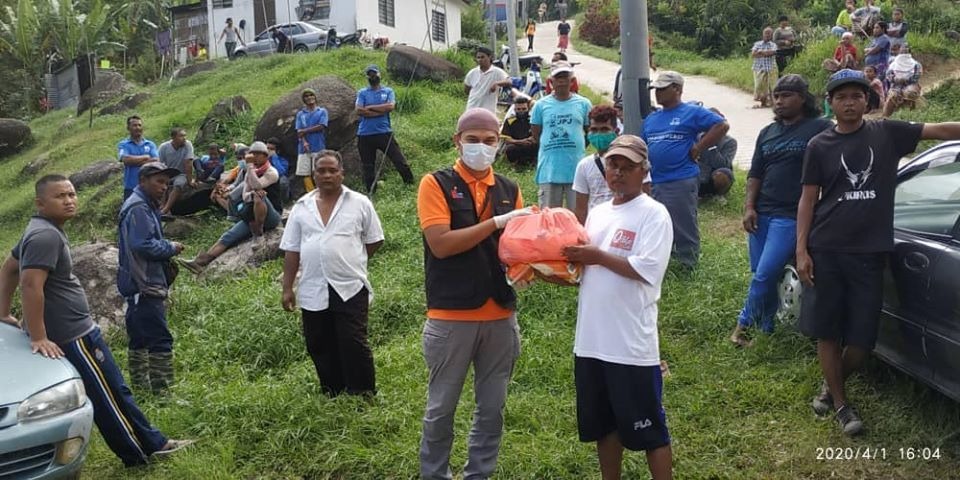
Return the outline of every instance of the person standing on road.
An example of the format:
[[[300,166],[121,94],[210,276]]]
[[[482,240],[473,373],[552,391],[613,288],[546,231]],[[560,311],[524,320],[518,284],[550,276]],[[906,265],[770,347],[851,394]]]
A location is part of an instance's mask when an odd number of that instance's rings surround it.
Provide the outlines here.
[[[367,272],[368,259],[383,245],[384,236],[379,217],[368,197],[343,186],[344,172],[340,154],[331,150],[323,150],[317,159],[314,170],[317,188],[301,197],[293,206],[279,248],[285,252],[282,288],[282,305],[285,310],[293,312],[298,302],[301,307],[304,339],[322,388],[328,395],[335,396],[341,393],[372,396],[376,394],[374,360],[367,338],[368,312],[372,291]],[[293,289],[298,270],[302,272],[296,296]]]
[[[160,205],[168,188],[169,180],[179,172],[159,162],[151,162],[141,166],[139,185],[120,208],[118,234],[119,259],[117,277],[118,292],[127,302],[125,321],[129,342],[128,364],[132,383],[140,388],[149,388],[156,393],[165,393],[174,382],[173,355],[173,338],[168,327],[165,302],[174,279],[169,262],[185,248],[182,244],[164,239],[160,218]]]
[[[454,166],[424,176],[419,187],[417,205],[425,252],[425,289],[428,310],[423,332],[423,352],[429,375],[420,454],[420,478],[427,480],[450,480],[452,476],[449,464],[454,435],[454,417],[466,376],[472,363],[476,408],[469,438],[463,477],[471,479],[489,478],[495,472],[503,427],[503,414],[508,386],[515,363],[520,353],[520,338],[516,315],[516,293],[507,283],[497,254],[500,232],[512,218],[531,213],[529,208],[523,209],[523,198],[517,183],[493,172],[499,138],[497,117],[487,110],[474,107],[460,116],[454,138],[459,157]]]
[[[558,25],[558,42],[557,47],[561,53],[565,53],[567,48],[569,48],[569,35],[571,30],[571,26],[567,21],[565,15],[561,15],[561,21]]]
[[[393,89],[381,85],[380,71],[377,65],[369,65],[365,70],[369,86],[358,91],[355,107],[360,118],[357,135],[359,155],[361,160],[363,180],[368,193],[373,194],[377,184],[376,153],[381,150],[391,161],[406,185],[412,184],[414,180],[410,167],[398,144],[391,127],[390,114],[395,108],[395,95]]]
[[[464,89],[468,97],[466,109],[477,108],[483,108],[495,114],[499,87],[512,87],[512,82],[509,76],[504,70],[492,65],[493,51],[485,47],[478,47],[474,58],[478,65],[469,71],[464,80]]]
[[[538,15],[539,23],[544,23],[548,7],[545,1],[541,1],[541,3],[540,3],[537,11]]]
[[[534,50],[533,46],[534,42],[534,38],[536,30],[536,24],[533,19],[529,19],[526,28],[525,32],[528,42],[528,47],[527,52],[533,52]]]
[[[574,372],[579,439],[584,442],[596,442],[601,474],[604,479],[620,479],[624,448],[645,451],[649,470],[655,480],[672,478],[672,453],[662,398],[663,387],[657,327],[658,303],[663,278],[669,262],[672,239],[671,222],[666,208],[645,194],[643,184],[650,167],[647,148],[642,139],[633,135],[623,135],[613,140],[604,156],[607,180],[613,194],[612,199],[597,206],[589,213],[585,226],[590,244],[565,247],[563,253],[569,261],[584,264],[584,269],[579,288],[577,321],[574,348]]]
[[[778,76],[784,76],[786,67],[796,54],[796,32],[789,24],[789,18],[785,15],[781,15],[778,19],[779,27],[774,31],[772,40],[777,46],[776,57],[776,62],[778,69]]]
[[[72,184],[65,176],[53,174],[40,178],[35,185],[37,213],[30,220],[21,238],[0,269],[0,321],[16,325],[22,324],[11,314],[13,296],[19,285],[24,320],[22,326],[28,333],[33,353],[54,359],[65,357],[79,373],[87,397],[93,404],[94,421],[108,447],[128,466],[146,464],[150,459],[168,455],[190,445],[194,441],[168,439],[150,423],[137,404],[118,367],[98,325],[92,320],[85,291],[74,274],[69,242],[62,226],[77,214],[77,194]],[[15,364],[3,368],[18,368]]]
[[[135,115],[126,118],[126,125],[129,136],[118,143],[118,159],[124,165],[123,178],[123,200],[126,200],[137,186],[139,181],[139,172],[140,166],[148,162],[158,160],[159,156],[156,144],[143,136],[144,126],[142,119]]]
[[[246,46],[239,31],[234,25],[232,18],[226,18],[226,25],[221,34],[217,42],[223,41],[228,59],[233,60],[234,54],[238,40],[241,45]]]
[[[807,80],[798,75],[792,74],[782,77],[777,83],[773,93],[775,121],[762,129],[758,137],[747,181],[743,220],[743,228],[747,232],[750,268],[753,275],[746,299],[730,341],[739,346],[750,346],[747,334],[749,328],[756,325],[764,332],[771,333],[774,328],[774,318],[777,308],[777,284],[783,269],[794,253],[796,244],[796,214],[801,191],[800,179],[805,149],[810,139],[833,125],[831,121],[821,118],[816,99],[809,91]]]
[[[531,113],[531,128],[532,136],[539,144],[538,159],[535,180],[538,186],[538,202],[541,207],[560,207],[565,206],[573,211],[576,199],[572,186],[577,165],[585,152],[585,135],[590,123],[589,115],[592,105],[588,99],[570,91],[574,71],[567,62],[556,62],[550,71],[554,89],[552,94],[536,102]]]
[[[312,88],[307,88],[302,91],[301,96],[304,107],[296,113],[295,126],[298,137],[298,155],[295,175],[301,178],[307,192],[313,190],[314,186],[311,176],[312,167],[319,153],[326,148],[325,142],[326,138],[326,129],[328,125],[328,113],[326,109],[317,105],[317,98],[316,93]]]
[[[754,95],[754,100],[758,102],[753,108],[767,108],[770,106],[774,69],[774,56],[776,55],[777,45],[772,41],[773,30],[767,26],[762,32],[762,39],[754,43],[751,51],[751,55],[753,59]]]
[[[883,298],[883,274],[887,257],[893,249],[893,209],[897,170],[901,158],[915,151],[920,140],[960,140],[960,122],[925,124],[885,120],[863,120],[870,85],[862,72],[846,69],[831,76],[826,88],[838,124],[814,137],[807,146],[803,165],[802,192],[797,215],[797,271],[806,288],[802,300],[800,331],[817,340],[817,355],[825,380],[824,386],[812,402],[813,409],[822,416],[835,409],[835,417],[844,434],[855,435],[862,431],[863,423],[857,411],[847,397],[845,382],[874,348]]]
[[[683,102],[682,98],[684,79],[678,72],[662,71],[649,88],[655,89],[656,100],[663,108],[649,115],[643,124],[642,136],[649,148],[652,167],[653,197],[665,205],[673,222],[674,256],[685,269],[692,269],[698,264],[700,251],[700,239],[697,221],[697,207],[699,176],[698,162],[702,153],[717,144],[729,130],[729,124],[719,115],[701,106]]]
[[[160,211],[161,215],[169,215],[174,205],[180,198],[184,190],[195,185],[194,166],[194,149],[192,143],[186,139],[186,132],[183,128],[175,127],[170,132],[171,139],[161,144],[158,149],[159,161],[169,168],[173,168],[179,172],[171,180],[172,189],[168,190],[168,194],[165,202]]]
[[[568,11],[568,5],[566,0],[557,0],[556,4],[558,15],[561,19],[566,19]]]

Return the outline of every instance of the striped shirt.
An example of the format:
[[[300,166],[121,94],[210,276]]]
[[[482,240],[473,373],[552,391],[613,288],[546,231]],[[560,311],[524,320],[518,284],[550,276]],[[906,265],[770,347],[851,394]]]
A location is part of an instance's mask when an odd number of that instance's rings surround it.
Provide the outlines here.
[[[763,71],[768,72],[773,70],[774,66],[774,56],[762,56],[758,57],[754,57],[752,71]],[[771,41],[765,41],[761,40],[754,43],[752,48],[752,52],[775,52],[777,48],[776,44]]]

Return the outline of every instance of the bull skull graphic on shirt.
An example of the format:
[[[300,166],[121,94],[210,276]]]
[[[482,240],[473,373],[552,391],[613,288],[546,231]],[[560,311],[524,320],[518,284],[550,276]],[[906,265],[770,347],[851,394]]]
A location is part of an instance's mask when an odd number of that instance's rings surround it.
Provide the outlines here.
[[[869,147],[870,155],[870,160],[866,168],[860,172],[852,172],[845,162],[843,154],[841,154],[841,164],[844,170],[848,180],[851,183],[853,190],[860,190],[865,184],[872,174],[872,169],[874,161],[874,152],[871,147]]]

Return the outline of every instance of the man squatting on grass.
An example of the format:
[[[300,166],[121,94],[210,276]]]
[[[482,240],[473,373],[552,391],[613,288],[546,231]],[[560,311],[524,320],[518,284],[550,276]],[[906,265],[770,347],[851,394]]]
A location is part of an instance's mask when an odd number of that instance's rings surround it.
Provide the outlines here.
[[[298,301],[301,307],[305,342],[323,390],[332,396],[341,393],[374,395],[376,391],[373,355],[367,341],[368,308],[373,291],[367,276],[368,259],[383,245],[384,235],[379,218],[370,200],[364,195],[343,186],[344,172],[340,153],[330,150],[322,150],[314,163],[313,177],[317,188],[303,196],[293,205],[279,248],[284,251],[282,307],[293,312]],[[303,270],[295,300],[293,286],[298,270]]]
[[[960,122],[919,124],[888,120],[864,120],[870,84],[862,72],[844,69],[831,76],[827,86],[829,104],[836,116],[837,125],[817,135],[809,143],[804,157],[801,198],[798,206],[796,255],[798,274],[807,287],[802,300],[800,326],[802,332],[818,340],[817,354],[825,380],[823,387],[812,403],[814,410],[822,415],[835,408],[837,420],[844,434],[855,435],[862,431],[862,420],[846,396],[845,379],[860,366],[875,344],[882,299],[884,265],[889,252],[893,250],[893,206],[898,162],[905,155],[915,151],[919,140],[960,140]]]
[[[144,464],[154,455],[160,456],[172,453],[190,444],[192,440],[170,440],[153,427],[137,405],[98,326],[91,318],[86,295],[78,279],[73,273],[68,239],[63,231],[63,225],[77,214],[77,195],[71,182],[63,175],[46,175],[37,181],[35,188],[37,213],[29,221],[22,237],[0,268],[0,321],[17,325],[19,321],[10,314],[14,294],[19,284],[24,319],[23,326],[30,336],[32,351],[48,358],[66,357],[79,373],[87,396],[93,404],[94,420],[108,447],[128,466]]]
[[[516,294],[508,284],[497,254],[500,231],[514,217],[531,213],[524,207],[520,189],[515,182],[493,172],[499,138],[498,120],[491,111],[472,107],[460,116],[453,139],[460,156],[454,166],[425,175],[420,183],[417,204],[425,251],[425,288],[428,310],[423,332],[423,353],[429,372],[428,394],[420,450],[420,476],[427,480],[448,480],[452,478],[449,463],[455,412],[469,367],[473,363],[476,409],[468,443],[468,459],[463,471],[463,479],[486,479],[494,473],[499,451],[507,389],[520,348],[519,329],[515,314]]]
[[[602,478],[606,480],[620,479],[624,448],[645,451],[651,475],[657,480],[672,478],[672,455],[662,398],[662,381],[657,328],[657,304],[673,241],[673,231],[667,208],[644,193],[644,180],[650,169],[646,144],[636,135],[624,135],[614,139],[604,155],[606,180],[613,195],[612,200],[600,204],[590,210],[585,224],[590,244],[568,246],[563,250],[567,260],[584,264],[578,300],[578,310],[574,349],[578,428],[581,441],[596,442]]]

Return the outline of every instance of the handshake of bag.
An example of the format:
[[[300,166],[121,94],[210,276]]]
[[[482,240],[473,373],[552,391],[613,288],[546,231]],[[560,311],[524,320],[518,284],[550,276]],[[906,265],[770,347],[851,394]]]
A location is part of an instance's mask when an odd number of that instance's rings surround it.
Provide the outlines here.
[[[574,245],[590,243],[586,231],[571,211],[563,208],[547,208],[540,210],[534,207],[533,214],[513,218],[506,226],[499,240],[499,258],[507,267],[506,275],[508,284],[519,289],[527,287],[538,278],[553,283],[568,285],[579,285],[582,268],[581,264],[568,262],[562,253],[564,247]]]

